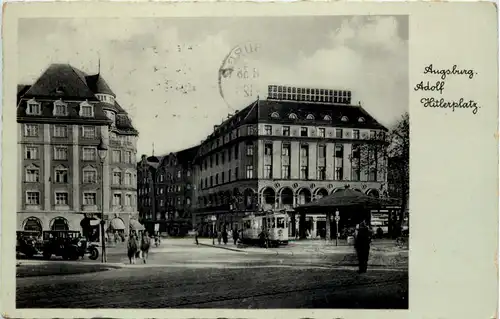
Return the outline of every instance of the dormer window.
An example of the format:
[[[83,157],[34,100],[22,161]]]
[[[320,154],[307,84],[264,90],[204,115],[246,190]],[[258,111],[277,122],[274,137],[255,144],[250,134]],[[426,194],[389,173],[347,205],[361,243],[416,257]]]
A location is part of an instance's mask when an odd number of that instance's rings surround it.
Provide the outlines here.
[[[306,118],[308,120],[314,120],[315,118],[312,114],[308,114]]]
[[[80,110],[79,115],[82,117],[94,117],[94,106],[87,102],[87,101],[80,103]]]
[[[53,113],[54,116],[66,116],[68,115],[67,106],[68,105],[61,101],[63,100],[59,100],[54,102],[54,106]]]
[[[358,120],[359,123],[364,123],[365,122],[365,118],[364,117],[360,117]]]
[[[28,101],[26,110],[26,114],[31,115],[40,115],[41,113],[41,106],[39,102],[37,102],[33,99]]]
[[[331,121],[332,119],[329,115],[325,115],[324,118],[325,121]]]
[[[279,115],[278,112],[274,112],[271,114],[271,118],[275,119],[279,119]]]
[[[347,116],[342,116],[341,121],[343,122],[347,122],[349,120]]]
[[[297,115],[293,113],[292,112],[289,116],[289,120],[290,119],[296,120],[297,119]]]

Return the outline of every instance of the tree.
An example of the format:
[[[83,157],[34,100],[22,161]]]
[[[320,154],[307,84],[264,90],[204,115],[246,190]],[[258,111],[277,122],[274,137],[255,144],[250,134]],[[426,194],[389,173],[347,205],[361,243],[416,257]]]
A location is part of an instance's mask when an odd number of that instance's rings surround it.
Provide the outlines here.
[[[365,175],[365,180],[372,181],[378,180],[377,176],[387,176],[387,192],[381,187],[381,195],[397,199],[399,199],[400,206],[399,217],[395,226],[396,231],[398,236],[408,203],[409,195],[409,148],[410,144],[409,121],[409,114],[405,113],[386,134],[382,133],[377,135],[369,136],[361,139],[359,143],[353,143],[353,153],[349,156],[353,169],[353,174],[359,174],[362,181],[361,173]]]

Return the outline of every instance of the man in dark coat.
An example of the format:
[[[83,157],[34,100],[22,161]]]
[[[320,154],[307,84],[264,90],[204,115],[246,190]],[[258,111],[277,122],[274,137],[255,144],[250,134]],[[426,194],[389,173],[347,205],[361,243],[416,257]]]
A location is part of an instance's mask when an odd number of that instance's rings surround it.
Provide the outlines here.
[[[367,225],[366,225],[365,221],[362,221],[359,226],[355,240],[355,248],[357,253],[359,268],[359,273],[364,273],[367,271],[367,267],[371,240],[371,232]]]

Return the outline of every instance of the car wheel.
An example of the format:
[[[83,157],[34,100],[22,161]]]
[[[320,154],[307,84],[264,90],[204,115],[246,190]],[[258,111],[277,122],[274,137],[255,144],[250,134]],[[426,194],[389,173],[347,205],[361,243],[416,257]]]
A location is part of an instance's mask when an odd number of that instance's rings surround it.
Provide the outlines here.
[[[97,260],[98,256],[99,258],[99,253],[97,249],[94,247],[89,250],[89,259],[93,260]]]

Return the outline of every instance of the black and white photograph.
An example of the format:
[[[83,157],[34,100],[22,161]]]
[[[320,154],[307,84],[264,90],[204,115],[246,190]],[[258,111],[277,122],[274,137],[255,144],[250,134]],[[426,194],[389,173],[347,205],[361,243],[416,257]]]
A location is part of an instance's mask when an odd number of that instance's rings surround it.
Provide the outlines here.
[[[75,18],[25,18],[18,20],[17,59],[17,155],[16,213],[16,308],[124,308],[147,309],[174,308],[281,309],[409,309],[410,209],[409,23],[408,15],[349,15],[228,17]]]

